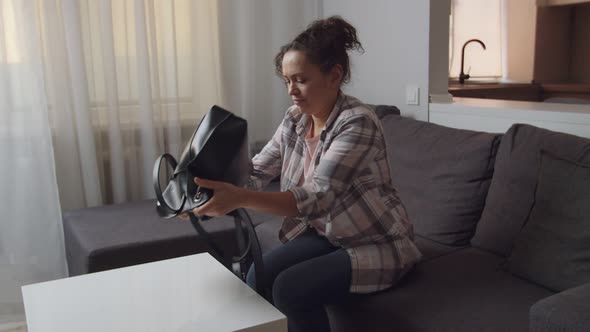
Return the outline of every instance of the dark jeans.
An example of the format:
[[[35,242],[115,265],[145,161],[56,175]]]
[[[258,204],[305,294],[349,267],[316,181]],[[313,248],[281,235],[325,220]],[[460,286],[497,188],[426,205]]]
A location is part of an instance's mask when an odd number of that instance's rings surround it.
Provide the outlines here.
[[[263,256],[265,278],[267,289],[271,290],[271,296],[274,306],[287,316],[289,329],[290,332],[301,331],[311,332],[320,331],[330,331],[329,323],[325,305],[336,303],[348,297],[351,278],[351,268],[349,256],[344,249],[331,245],[327,239],[317,234],[315,230],[312,229]],[[255,281],[254,266],[252,264],[247,275],[247,284],[254,289]]]

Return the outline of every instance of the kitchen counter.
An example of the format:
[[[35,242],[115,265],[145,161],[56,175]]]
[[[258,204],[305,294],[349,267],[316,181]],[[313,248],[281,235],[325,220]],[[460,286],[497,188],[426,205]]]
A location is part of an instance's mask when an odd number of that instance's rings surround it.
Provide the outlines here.
[[[450,83],[449,84],[448,92],[455,97],[479,98],[490,99],[514,100],[521,101],[542,101],[542,92],[541,88],[538,84],[518,83],[472,83],[467,80],[466,84]]]
[[[513,123],[526,123],[540,127],[590,138],[590,104],[570,104],[543,102],[536,102],[467,98],[453,98],[453,103],[430,103],[429,108],[429,121],[438,124],[450,127],[498,133],[504,133]]]
[[[491,99],[538,102],[553,98],[573,98],[577,99],[590,100],[590,84],[566,83],[520,83],[470,82],[468,81],[462,85],[454,81],[450,81],[448,89],[449,93],[455,97]]]

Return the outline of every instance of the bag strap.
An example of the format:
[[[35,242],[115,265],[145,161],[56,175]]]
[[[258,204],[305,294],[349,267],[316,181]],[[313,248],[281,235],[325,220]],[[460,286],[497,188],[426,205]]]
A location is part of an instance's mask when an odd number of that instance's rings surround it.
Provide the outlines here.
[[[215,242],[209,232],[204,229],[200,223],[203,218],[196,216],[192,213],[189,214],[191,223],[200,235],[208,242],[210,250],[209,253],[213,256],[220,262],[235,273],[241,279],[245,281],[246,275],[242,270],[238,271],[234,270],[234,263],[241,264],[247,258],[248,254],[252,254],[252,258],[255,268],[254,268],[256,283],[256,289],[258,293],[266,299],[270,300],[268,297],[270,293],[264,286],[264,269],[262,257],[262,252],[259,241],[257,237],[253,223],[249,215],[245,210],[240,208],[229,213],[234,219],[236,227],[236,235],[238,243],[239,252],[239,256],[233,256],[229,262],[224,253]],[[244,237],[242,227],[243,222],[246,227],[248,235],[246,245],[244,242]]]
[[[272,300],[270,297],[270,291],[263,285],[266,285],[265,278],[264,270],[264,266],[261,247],[255,230],[254,225],[249,215],[245,209],[240,208],[233,212],[239,216],[241,220],[245,220],[246,226],[248,230],[249,236],[249,241],[251,246],[250,250],[252,253],[256,283],[256,289],[259,294],[264,297],[267,301],[272,302]]]
[[[192,225],[199,234],[206,240],[209,245],[210,251],[209,251],[218,261],[222,262],[226,261],[224,252],[220,249],[212,238],[209,232],[204,229],[200,223],[201,218],[195,215],[191,212],[189,213],[190,221]],[[228,264],[223,264],[226,265]]]

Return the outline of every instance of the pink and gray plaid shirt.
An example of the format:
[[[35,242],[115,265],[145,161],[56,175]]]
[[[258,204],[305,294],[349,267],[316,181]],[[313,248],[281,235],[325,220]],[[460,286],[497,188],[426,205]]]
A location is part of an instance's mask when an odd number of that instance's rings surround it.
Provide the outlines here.
[[[345,248],[350,257],[352,270],[351,293],[368,293],[388,288],[396,282],[421,258],[421,254],[413,242],[413,228],[409,222],[405,209],[393,187],[381,124],[373,110],[355,98],[340,93],[336,103],[323,129],[316,149],[315,170],[311,186],[298,186],[304,171],[305,155],[305,136],[311,124],[311,117],[302,113],[297,106],[290,107],[277,131],[262,151],[253,158],[253,171],[248,184],[249,189],[261,190],[276,176],[281,175],[281,191],[292,191],[297,203],[298,216],[284,219],[279,235],[283,243],[295,238],[310,227],[310,220],[325,219],[325,236],[334,245]]]

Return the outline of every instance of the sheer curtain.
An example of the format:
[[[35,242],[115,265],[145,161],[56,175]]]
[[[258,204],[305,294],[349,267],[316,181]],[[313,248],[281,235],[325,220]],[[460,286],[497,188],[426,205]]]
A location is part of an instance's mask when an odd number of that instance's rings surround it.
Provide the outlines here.
[[[35,6],[31,2],[2,0],[0,5],[0,155],[2,159],[0,166],[0,205],[1,209],[0,224],[0,328],[9,322],[23,319],[23,309],[20,291],[21,285],[63,277],[66,273],[59,202],[55,173],[51,134],[48,116],[49,101],[45,92],[39,29],[36,21],[29,18],[35,17]]]
[[[177,156],[183,143],[202,115],[214,104],[224,104],[221,89],[217,11],[217,2],[212,0],[191,1],[187,0],[166,1],[124,0],[97,1],[84,0],[40,1],[39,16],[44,28],[42,43],[47,56],[45,65],[48,89],[52,107],[50,113],[54,136],[57,176],[63,210],[153,197],[151,175],[154,159],[165,151]]]
[[[321,16],[321,0],[292,1],[288,0],[169,0],[0,0],[0,153],[3,161],[0,165],[0,199],[2,210],[0,229],[0,331],[4,322],[22,318],[23,310],[20,289],[21,285],[66,277],[61,211],[153,197],[151,173],[155,157],[165,151],[177,156],[203,114],[214,104],[219,104],[249,120],[250,142],[261,145],[270,138],[290,103],[282,82],[275,76],[273,59],[279,47],[291,39],[312,20]]]
[[[191,133],[200,117],[212,104],[223,104],[220,75],[217,2],[213,0],[190,1],[114,0],[0,0],[0,152],[2,156],[0,188],[2,211],[0,230],[0,331],[10,320],[22,320],[23,308],[19,288],[23,285],[67,276],[60,211],[152,197],[151,172],[156,155],[166,151],[178,156],[184,138]]]

